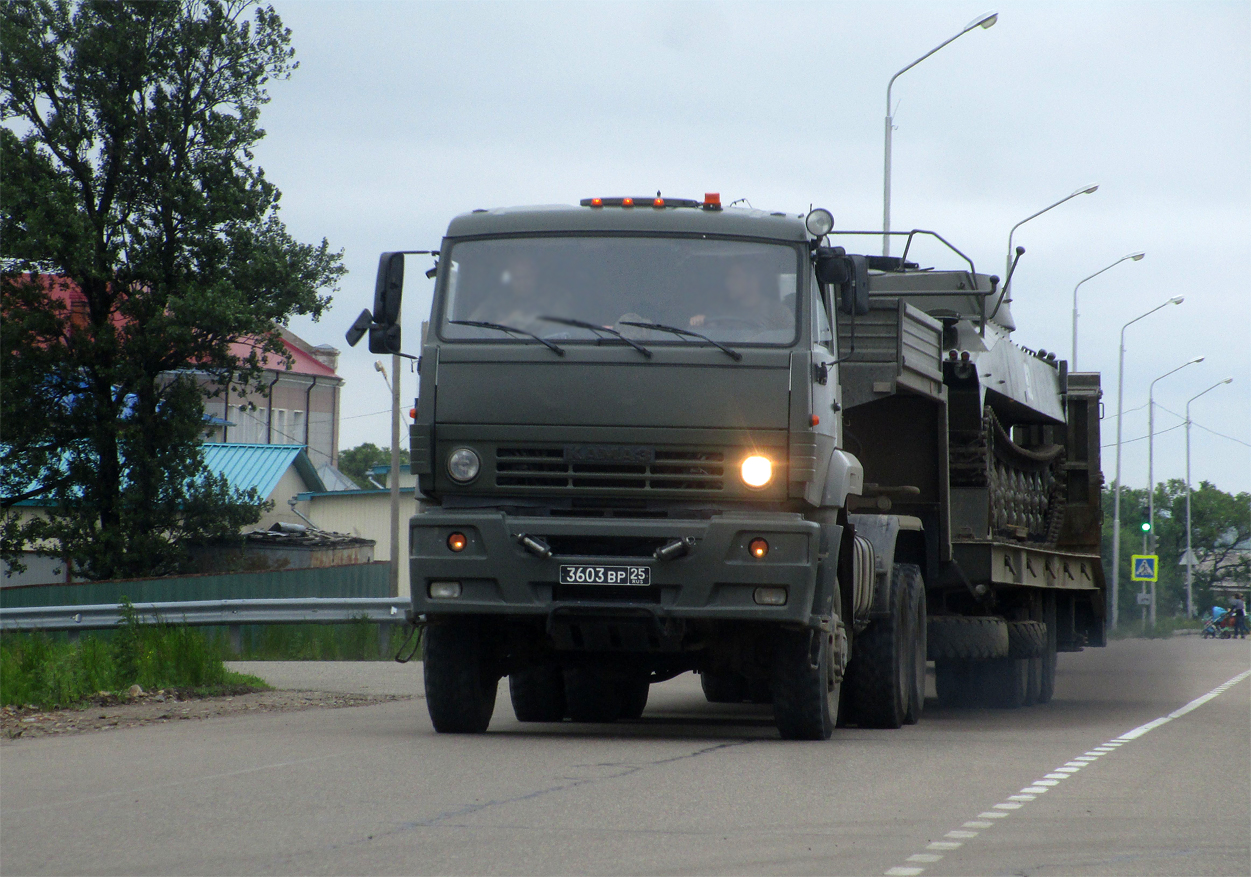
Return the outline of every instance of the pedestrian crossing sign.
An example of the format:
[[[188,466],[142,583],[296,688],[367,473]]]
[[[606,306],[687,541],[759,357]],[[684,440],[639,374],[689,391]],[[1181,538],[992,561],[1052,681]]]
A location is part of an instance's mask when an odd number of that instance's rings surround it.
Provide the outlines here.
[[[1131,560],[1131,581],[1156,582],[1158,578],[1158,555],[1132,555]]]

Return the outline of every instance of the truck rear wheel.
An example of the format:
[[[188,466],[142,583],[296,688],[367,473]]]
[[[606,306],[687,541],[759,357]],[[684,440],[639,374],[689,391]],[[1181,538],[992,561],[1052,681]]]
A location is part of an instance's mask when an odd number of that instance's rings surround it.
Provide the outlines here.
[[[510,696],[515,716],[519,722],[560,722],[566,714],[565,683],[561,669],[554,665],[540,663],[509,675]]]
[[[572,668],[564,671],[565,694],[569,717],[575,722],[588,723],[605,723],[614,722],[622,716],[623,709],[622,690],[621,685],[596,668]]]
[[[920,579],[919,569],[915,565],[896,564],[892,573],[890,588],[890,617],[875,620],[854,642],[852,659],[847,670],[853,716],[849,719],[862,727],[897,729],[904,723],[911,698],[916,641],[917,637],[911,634],[913,623],[909,615],[908,594],[910,581]]]
[[[908,637],[912,656],[909,666],[910,676],[909,698],[904,719],[905,724],[915,724],[919,721],[924,708],[926,677],[927,645],[927,627],[925,587],[919,568],[906,564],[903,572],[908,592],[908,617],[910,621]]]
[[[1057,640],[1056,595],[1052,593],[1048,593],[1043,596],[1042,622],[1046,625],[1047,632],[1046,641],[1046,649],[1041,659],[1042,663],[1041,682],[1038,703],[1047,703],[1051,701],[1054,693],[1057,659]]]
[[[1001,658],[990,661],[982,662],[981,668],[984,678],[984,690],[988,705],[999,708],[1008,709],[1018,708],[1026,704],[1028,691],[1029,667],[1030,659]]]
[[[775,647],[771,690],[773,698],[775,721],[782,738],[789,740],[824,740],[830,737],[837,721],[841,686],[834,676],[833,633],[819,630],[781,631]]]
[[[982,698],[980,662],[940,659],[935,661],[936,669],[936,687],[939,704],[945,708],[972,708],[980,705]]]
[[[944,615],[927,618],[929,659],[939,661],[946,660],[961,661],[980,660],[1007,657],[1009,653],[1009,635],[1006,622],[1001,617],[985,616],[952,616]]]
[[[430,624],[425,633],[423,672],[428,711],[435,730],[440,733],[481,733],[487,729],[494,710],[499,678],[483,641],[478,620],[473,618],[458,618]]]

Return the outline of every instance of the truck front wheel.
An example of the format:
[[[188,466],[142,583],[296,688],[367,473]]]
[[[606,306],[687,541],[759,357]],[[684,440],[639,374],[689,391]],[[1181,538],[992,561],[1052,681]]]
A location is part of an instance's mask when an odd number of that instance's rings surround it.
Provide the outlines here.
[[[566,714],[565,686],[561,668],[550,664],[540,664],[523,669],[509,676],[510,696],[516,718],[521,722],[560,722]]]
[[[837,721],[841,682],[835,680],[834,665],[833,633],[819,630],[781,631],[775,648],[771,689],[776,723],[783,740],[824,740],[830,737]]]
[[[495,669],[489,652],[484,644],[478,620],[473,618],[457,618],[430,624],[426,629],[423,671],[428,711],[435,730],[440,733],[480,733],[486,731],[493,713],[500,675]]]

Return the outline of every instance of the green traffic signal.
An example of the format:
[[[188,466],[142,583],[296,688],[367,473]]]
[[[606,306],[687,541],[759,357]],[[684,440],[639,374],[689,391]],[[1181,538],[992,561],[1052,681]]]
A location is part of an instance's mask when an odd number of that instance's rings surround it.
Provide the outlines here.
[[[1151,530],[1151,524],[1148,522],[1143,522],[1141,525],[1141,529],[1145,534]]]

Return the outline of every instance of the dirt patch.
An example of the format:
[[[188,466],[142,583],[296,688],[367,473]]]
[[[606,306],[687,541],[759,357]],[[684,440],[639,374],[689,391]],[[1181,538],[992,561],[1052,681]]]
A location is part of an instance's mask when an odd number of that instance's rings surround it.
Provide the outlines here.
[[[101,694],[84,707],[47,711],[32,707],[6,706],[0,709],[0,741],[113,730],[123,728],[173,723],[249,713],[298,711],[311,709],[355,707],[412,698],[407,696],[352,694],[287,690],[243,691],[212,697],[197,697],[188,691],[164,689],[154,692],[139,692],[136,696]]]

